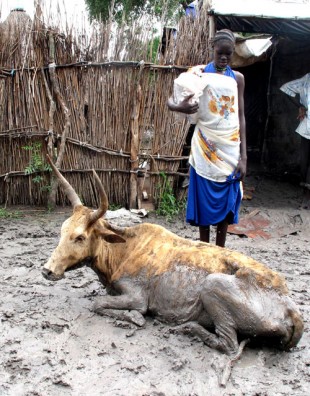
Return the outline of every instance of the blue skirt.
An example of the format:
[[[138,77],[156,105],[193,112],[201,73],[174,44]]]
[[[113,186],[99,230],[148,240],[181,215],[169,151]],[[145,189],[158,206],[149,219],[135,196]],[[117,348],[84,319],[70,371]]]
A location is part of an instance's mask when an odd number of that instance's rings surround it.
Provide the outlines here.
[[[240,186],[240,180],[235,177],[229,176],[226,182],[216,182],[208,180],[198,175],[192,166],[190,169],[190,178],[188,192],[188,197],[186,217],[186,221],[192,225],[199,226],[204,226],[215,225],[225,220],[230,224],[238,223],[239,211],[242,198],[242,194]]]

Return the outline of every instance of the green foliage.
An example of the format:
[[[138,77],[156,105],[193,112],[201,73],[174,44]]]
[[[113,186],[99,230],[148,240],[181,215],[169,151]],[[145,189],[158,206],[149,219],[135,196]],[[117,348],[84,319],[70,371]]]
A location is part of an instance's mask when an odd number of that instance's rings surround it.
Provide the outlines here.
[[[25,150],[30,152],[31,153],[29,165],[25,168],[25,174],[29,174],[27,175],[33,174],[39,172],[51,171],[52,170],[50,166],[42,157],[42,144],[39,142],[35,142],[31,144],[26,146],[21,147]],[[43,176],[39,175],[37,175],[32,178],[33,183],[39,183],[43,181]],[[44,186],[41,188],[49,190],[51,186]]]
[[[21,213],[18,211],[9,211],[5,208],[0,208],[0,218],[11,218],[9,219],[15,218],[19,218],[21,217]]]
[[[186,204],[186,200],[178,200],[173,193],[173,189],[170,183],[166,174],[161,171],[160,175],[163,179],[163,183],[158,186],[157,188],[159,192],[158,207],[156,211],[157,215],[165,216],[168,221],[170,221],[184,210]]]
[[[163,18],[165,22],[173,22],[179,18],[183,11],[180,1],[176,0],[147,0],[149,1],[141,0],[85,0],[89,15],[91,20],[99,20],[106,21],[109,19],[111,6],[114,6],[112,13],[113,17],[117,22],[121,22],[123,19],[129,23],[134,20],[142,14],[146,14],[151,15],[158,19]]]
[[[109,205],[109,209],[110,211],[114,211],[122,208],[123,206],[119,204],[115,204],[111,203]]]
[[[155,63],[158,55],[158,50],[160,45],[161,39],[158,35],[157,37],[154,37],[153,40],[148,43],[148,52],[150,55],[150,61],[153,63]]]

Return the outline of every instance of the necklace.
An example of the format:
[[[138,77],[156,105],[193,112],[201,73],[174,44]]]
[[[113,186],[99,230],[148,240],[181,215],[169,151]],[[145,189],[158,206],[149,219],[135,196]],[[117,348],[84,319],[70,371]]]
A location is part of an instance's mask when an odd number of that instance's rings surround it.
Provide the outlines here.
[[[217,66],[214,62],[214,66],[217,72],[225,72],[227,70],[227,66],[222,68],[222,67]]]

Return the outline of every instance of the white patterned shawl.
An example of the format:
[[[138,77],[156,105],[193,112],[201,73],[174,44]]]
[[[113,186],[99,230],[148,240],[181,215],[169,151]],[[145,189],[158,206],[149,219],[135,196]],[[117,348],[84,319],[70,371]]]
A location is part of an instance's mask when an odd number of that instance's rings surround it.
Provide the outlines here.
[[[191,123],[197,123],[192,140],[191,147],[191,152],[189,161],[199,175],[209,180],[221,182],[225,182],[227,178],[234,171],[238,163],[240,156],[239,118],[238,113],[238,94],[237,83],[234,78],[215,73],[203,73],[199,75],[188,72],[182,74],[175,80],[174,87],[174,99],[177,104],[193,92],[195,95],[191,100],[199,101],[199,110],[191,119]]]

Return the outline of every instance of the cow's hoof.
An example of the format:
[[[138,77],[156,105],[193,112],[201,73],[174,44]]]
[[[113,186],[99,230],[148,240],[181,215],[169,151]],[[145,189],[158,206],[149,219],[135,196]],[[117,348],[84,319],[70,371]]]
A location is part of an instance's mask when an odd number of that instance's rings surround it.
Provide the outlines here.
[[[99,300],[96,300],[93,305],[91,310],[96,313],[100,315],[101,310],[102,311],[104,311],[107,309],[103,307],[102,306],[102,305]]]
[[[142,314],[135,310],[130,310],[132,311],[125,310],[111,309],[105,308],[96,303],[92,311],[99,315],[104,316],[110,317],[115,319],[132,323],[140,327],[144,326],[146,322],[145,319]]]
[[[142,327],[145,325],[146,321],[142,314],[135,310],[131,310],[133,311],[125,311],[124,315],[125,319],[126,320],[135,324],[140,327]]]
[[[178,325],[172,328],[170,328],[170,333],[175,334],[181,334],[188,335],[192,333],[192,328],[190,324],[189,323],[185,323],[187,324]]]

